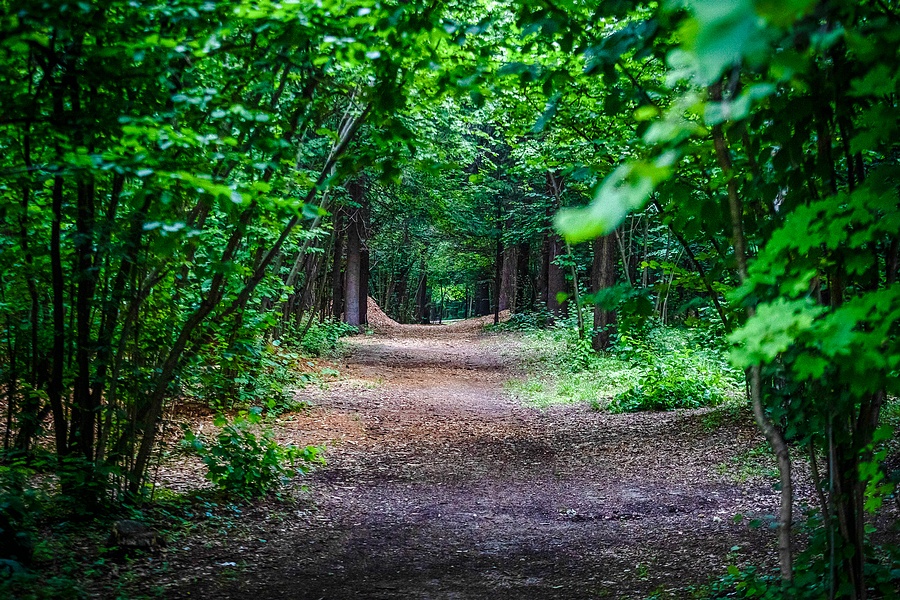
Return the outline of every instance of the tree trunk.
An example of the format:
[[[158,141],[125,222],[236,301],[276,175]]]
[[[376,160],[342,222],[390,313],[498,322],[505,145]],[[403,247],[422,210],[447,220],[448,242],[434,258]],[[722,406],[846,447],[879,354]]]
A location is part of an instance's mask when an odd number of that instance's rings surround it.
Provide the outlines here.
[[[535,301],[545,308],[549,308],[548,297],[548,278],[550,255],[550,241],[549,234],[545,233],[542,239],[538,269],[535,286]]]
[[[780,504],[778,518],[778,548],[781,576],[783,581],[788,582],[793,580],[793,554],[791,542],[792,534],[793,499],[792,470],[790,451],[783,432],[772,420],[766,412],[763,402],[763,391],[760,365],[754,365],[748,371],[750,398],[755,420],[763,433],[776,456],[780,478]],[[746,239],[743,228],[743,203],[738,193],[737,178],[733,172],[732,163],[724,132],[721,125],[715,125],[712,132],[715,151],[719,165],[727,177],[727,189],[732,230],[732,240],[740,279],[743,283],[748,277],[748,261]],[[710,88],[711,97],[719,102],[722,98],[721,83]],[[755,316],[755,306],[751,306],[746,309],[749,317]]]
[[[616,282],[617,260],[617,243],[615,233],[593,240],[593,256],[591,276],[591,284],[592,292],[596,293],[614,286]],[[611,339],[616,320],[615,311],[605,307],[598,303],[594,304],[592,347],[598,351],[605,351],[610,347]]]
[[[427,276],[425,268],[425,259],[422,257],[420,269],[420,278],[416,293],[416,310],[415,314],[416,322],[420,324],[430,324],[430,318],[427,303]]]
[[[519,267],[518,262],[518,250],[517,246],[509,246],[503,250],[502,259],[503,262],[499,295],[499,311],[509,310],[515,313],[517,302],[517,293],[518,289],[517,282],[518,271]]]
[[[53,218],[51,232],[51,259],[53,307],[53,344],[51,377],[48,388],[48,395],[53,414],[54,427],[57,455],[64,456],[68,453],[67,432],[67,423],[62,402],[65,355],[65,304],[64,300],[65,286],[61,257],[61,223],[63,191],[63,178],[57,175],[54,179],[52,206]]]
[[[368,322],[368,316],[367,309],[369,292],[370,266],[370,254],[367,245],[363,242],[360,252],[360,273],[359,296],[359,315],[360,325],[366,325]]]
[[[504,257],[504,249],[502,239],[502,230],[497,236],[495,252],[495,265],[493,281],[492,300],[494,319],[494,325],[499,324],[500,302]]]
[[[547,282],[547,306],[549,311],[556,316],[565,316],[567,300],[559,301],[559,295],[565,293],[566,288],[565,273],[562,267],[556,264],[555,259],[564,253],[563,249],[563,245],[559,237],[555,234],[551,234],[549,240]]]
[[[513,308],[513,312],[522,311],[527,307],[532,309],[535,301],[534,296],[535,285],[530,276],[530,245],[526,242],[518,244],[516,255],[517,256],[516,267],[517,272],[516,279],[516,294]]]
[[[346,266],[344,281],[344,295],[345,301],[344,320],[347,324],[358,327],[360,323],[359,307],[360,303],[360,276],[361,264],[360,247],[361,243],[357,223],[359,217],[358,210],[353,210],[349,216],[349,223],[347,235]]]
[[[366,305],[367,290],[363,289],[363,261],[365,230],[365,218],[363,205],[365,201],[365,181],[361,178],[357,178],[349,183],[347,187],[352,201],[355,205],[350,211],[348,219],[347,244],[347,259],[344,286],[345,307],[344,320],[347,324],[358,327],[363,323],[362,307]]]
[[[482,316],[490,314],[490,279],[482,279],[476,283],[474,297],[474,316]]]
[[[344,212],[342,208],[336,210],[334,219],[335,239],[332,255],[333,257],[331,277],[332,301],[331,310],[331,314],[334,319],[339,320],[343,312],[343,284],[342,265],[344,253]]]

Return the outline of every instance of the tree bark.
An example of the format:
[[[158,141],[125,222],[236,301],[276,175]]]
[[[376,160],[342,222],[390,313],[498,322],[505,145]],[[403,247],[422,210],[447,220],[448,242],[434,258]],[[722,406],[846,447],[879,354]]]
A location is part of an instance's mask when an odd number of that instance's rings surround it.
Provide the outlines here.
[[[791,547],[793,503],[790,453],[783,432],[768,416],[763,405],[763,391],[760,365],[755,365],[749,368],[749,380],[750,396],[754,417],[776,456],[780,477],[781,488],[778,521],[778,552],[782,580],[788,582],[793,580],[793,556]],[[743,224],[743,203],[738,193],[737,180],[734,174],[730,155],[722,126],[717,124],[712,131],[715,151],[719,165],[728,178],[727,189],[732,230],[732,240],[740,278],[743,283],[748,277],[748,259]],[[722,87],[719,83],[711,88],[711,97],[718,102],[722,100]],[[755,313],[755,307],[751,306],[746,311],[751,318]]]
[[[338,208],[335,213],[334,222],[335,233],[333,250],[332,254],[331,287],[332,292],[331,297],[331,315],[335,320],[339,320],[343,312],[343,272],[342,267],[344,252],[344,238],[345,234],[344,213],[343,208]]]
[[[517,246],[507,246],[502,253],[502,269],[499,296],[499,311],[509,310],[515,312],[517,303],[518,281],[518,250]]]
[[[53,346],[51,376],[48,388],[48,396],[52,411],[57,454],[63,456],[68,455],[67,424],[62,401],[65,354],[65,305],[64,301],[65,285],[62,267],[61,252],[61,228],[63,189],[63,177],[55,176],[52,200],[53,221],[51,227],[51,255],[53,322]]]
[[[592,293],[596,293],[614,286],[616,282],[617,260],[617,244],[615,232],[593,240],[593,256],[591,276]],[[598,303],[594,304],[592,346],[596,351],[604,351],[610,348],[612,335],[616,321],[616,312],[605,307]]]
[[[344,323],[357,327],[361,326],[360,315],[361,275],[362,217],[360,205],[363,199],[364,192],[363,185],[359,180],[354,180],[347,185],[352,200],[358,205],[350,210],[348,217],[346,268],[344,282],[344,294],[345,300]]]
[[[424,257],[421,259],[420,272],[420,278],[416,293],[416,322],[420,324],[430,324],[430,317],[427,304],[427,280],[426,265]]]
[[[535,286],[533,282],[530,278],[530,245],[526,242],[518,244],[516,255],[516,268],[517,272],[516,279],[516,292],[513,312],[519,312],[528,307],[533,308],[534,304],[534,292]]]
[[[366,325],[368,322],[368,315],[367,308],[368,304],[370,271],[370,255],[368,247],[364,238],[361,245],[360,252],[359,305],[359,317],[360,325]]]
[[[555,259],[559,256],[564,254],[562,240],[555,234],[551,234],[549,238],[547,284],[547,306],[549,311],[556,316],[565,316],[567,300],[559,301],[559,295],[565,293],[566,288],[565,273],[562,267],[557,264]]]
[[[474,316],[484,316],[490,314],[490,287],[491,279],[486,278],[476,282],[474,293]]]

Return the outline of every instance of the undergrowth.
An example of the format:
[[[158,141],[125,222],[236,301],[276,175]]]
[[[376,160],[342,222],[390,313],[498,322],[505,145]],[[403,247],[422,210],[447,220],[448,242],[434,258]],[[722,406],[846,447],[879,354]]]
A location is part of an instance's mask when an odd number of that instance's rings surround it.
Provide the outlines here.
[[[186,397],[221,412],[244,409],[254,406],[264,406],[270,415],[277,415],[304,407],[295,400],[295,390],[319,382],[330,374],[324,370],[319,372],[309,370],[316,364],[308,360],[312,357],[333,357],[342,353],[340,339],[358,330],[342,322],[326,321],[313,323],[304,333],[302,329],[282,331],[278,338],[270,339],[250,327],[240,335],[230,333],[217,336],[198,354],[190,369],[186,369],[182,377],[182,388]]]
[[[609,352],[599,353],[592,351],[588,336],[580,337],[575,326],[568,320],[560,320],[554,325],[542,328],[543,319],[539,316],[522,316],[505,327],[523,332],[526,377],[507,382],[506,389],[530,404],[540,407],[564,403],[586,403],[595,409],[613,412],[632,412],[642,410],[665,410],[718,405],[743,396],[742,373],[728,365],[722,340],[707,330],[670,327],[653,325],[631,334],[618,334]]]
[[[215,419],[214,425],[221,428],[218,434],[213,438],[199,436],[185,428],[185,441],[199,456],[207,467],[207,478],[219,489],[229,495],[249,499],[263,496],[296,474],[305,474],[314,465],[324,464],[320,448],[313,446],[302,447],[279,444],[275,439],[272,430],[261,426],[261,409],[252,409],[229,422],[222,414]]]

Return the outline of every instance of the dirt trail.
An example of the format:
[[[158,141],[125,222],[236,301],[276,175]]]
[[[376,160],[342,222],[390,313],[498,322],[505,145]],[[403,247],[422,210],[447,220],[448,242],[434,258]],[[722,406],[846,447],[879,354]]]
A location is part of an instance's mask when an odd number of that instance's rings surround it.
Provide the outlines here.
[[[736,560],[761,559],[773,535],[732,522],[733,514],[771,511],[775,497],[767,483],[736,485],[716,475],[716,464],[759,443],[753,429],[731,424],[709,431],[701,411],[607,416],[578,405],[541,411],[522,405],[503,391],[503,382],[516,375],[517,342],[515,336],[484,336],[465,328],[401,327],[384,334],[357,338],[341,367],[345,380],[314,393],[315,409],[285,424],[279,434],[284,440],[327,444],[328,465],[306,479],[313,500],[286,518],[246,514],[245,530],[238,542],[211,543],[191,551],[183,566],[171,555],[173,583],[167,586],[165,597],[336,599],[352,598],[507,599],[643,598],[656,589],[675,589],[702,582]]]

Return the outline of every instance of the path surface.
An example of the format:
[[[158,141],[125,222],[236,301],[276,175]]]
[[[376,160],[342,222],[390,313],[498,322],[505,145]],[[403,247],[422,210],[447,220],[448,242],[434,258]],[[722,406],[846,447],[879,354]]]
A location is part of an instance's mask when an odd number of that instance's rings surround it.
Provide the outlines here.
[[[604,416],[579,405],[541,411],[522,405],[503,391],[503,382],[515,376],[518,347],[513,336],[487,336],[452,328],[404,327],[387,334],[357,338],[340,368],[346,380],[314,395],[315,409],[287,424],[279,434],[284,440],[328,444],[328,466],[307,478],[312,501],[288,516],[248,515],[242,536],[191,550],[190,567],[171,555],[173,581],[165,597],[335,599],[518,599],[643,598],[656,589],[673,589],[704,582],[734,560],[761,559],[773,535],[732,522],[733,514],[771,511],[774,495],[767,483],[736,485],[717,475],[715,465],[759,443],[752,429],[731,424],[709,431],[700,412]]]

